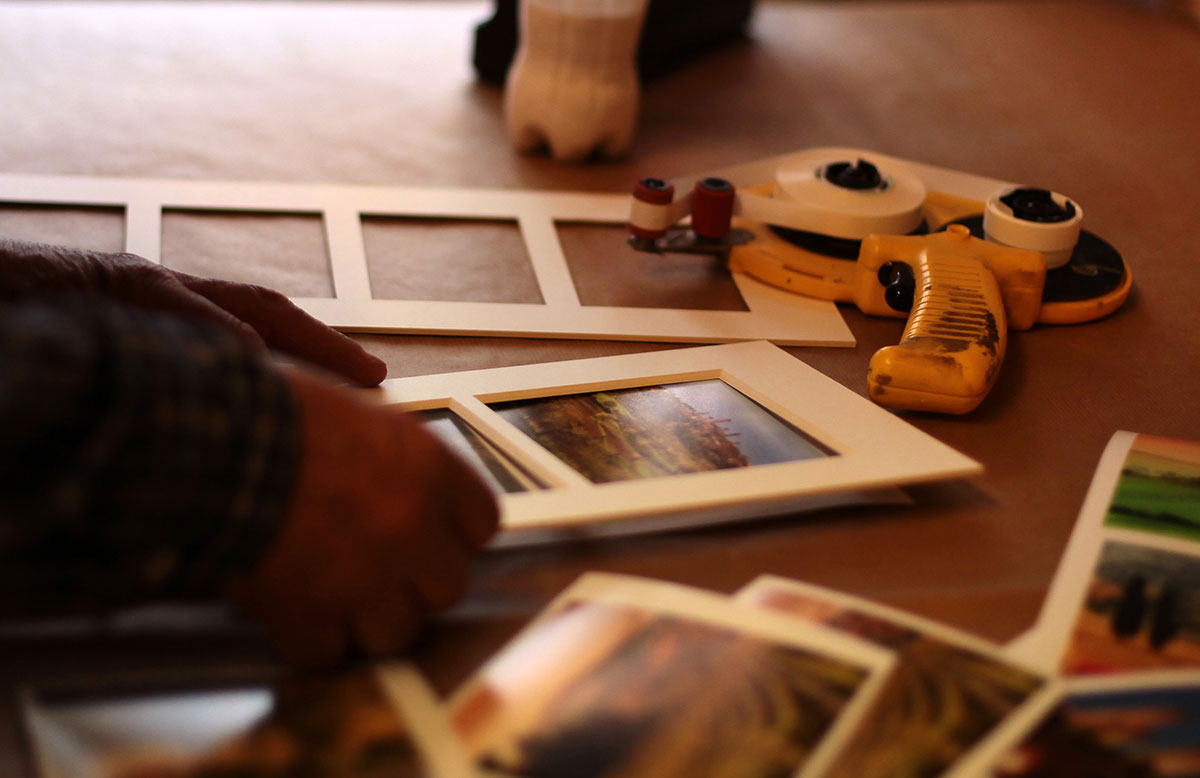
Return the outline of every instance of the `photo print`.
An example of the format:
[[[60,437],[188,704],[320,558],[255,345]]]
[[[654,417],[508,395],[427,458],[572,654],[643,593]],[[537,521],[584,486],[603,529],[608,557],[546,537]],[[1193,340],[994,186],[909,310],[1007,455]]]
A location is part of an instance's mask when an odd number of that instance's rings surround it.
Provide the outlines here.
[[[1010,646],[1012,652],[1054,674],[1085,675],[1131,671],[1141,668],[1200,667],[1200,534],[1200,444],[1119,430],[1112,436],[1101,457],[1034,629]]]
[[[404,670],[389,680],[374,669],[362,667],[335,673],[297,673],[267,677],[202,681],[160,678],[118,682],[108,679],[61,689],[27,691],[23,712],[41,778],[297,778],[304,775],[331,778],[433,778],[425,746],[417,745],[412,712],[431,718],[434,702],[425,686],[414,687],[415,670]],[[415,697],[403,703],[410,711],[397,707],[396,692]],[[443,778],[456,773],[436,773]]]
[[[1200,443],[1138,434],[1130,447],[1105,520],[1107,526],[1164,535],[1200,544]]]
[[[655,582],[592,574],[582,579],[583,588],[595,591],[607,585],[625,589],[627,597],[592,597],[577,584],[560,598],[539,619],[492,659],[455,699],[452,719],[469,753],[490,773],[525,778],[712,778],[739,775],[785,778],[815,767],[820,749],[843,729],[875,686],[888,655],[833,634],[831,643],[818,645],[786,622],[765,619],[717,595]],[[700,603],[710,614],[672,607],[668,600],[678,597]]]
[[[492,409],[592,482],[601,483],[797,461],[833,455],[832,451],[720,380],[706,380],[531,399],[493,404]]]
[[[805,584],[772,577],[762,577],[738,593],[737,600],[858,636],[896,654],[896,663],[868,712],[825,774],[831,778],[935,778],[963,768],[962,759],[975,751],[973,765],[990,761],[981,744],[991,740],[995,749],[1002,741],[1001,728],[1018,714],[1040,709],[1049,687],[1045,678],[1006,659],[997,648],[971,637],[876,604]]]
[[[992,778],[1062,778],[1066,776],[1149,778],[1200,778],[1200,674],[1160,674],[1121,679],[1117,682],[1067,691],[1062,701],[1022,743],[1008,751],[990,772]]]
[[[1061,665],[1062,674],[1073,675],[1122,672],[1140,669],[1200,667],[1200,557],[1156,548],[1109,540],[1104,545],[1070,635]]]

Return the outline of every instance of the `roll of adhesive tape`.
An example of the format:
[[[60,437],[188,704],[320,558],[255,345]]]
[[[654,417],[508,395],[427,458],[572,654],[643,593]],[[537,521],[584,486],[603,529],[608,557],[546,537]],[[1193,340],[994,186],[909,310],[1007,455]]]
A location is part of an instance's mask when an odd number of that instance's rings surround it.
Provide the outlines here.
[[[638,237],[653,239],[661,237],[672,224],[672,205],[675,190],[673,185],[660,179],[647,177],[638,181],[633,190],[628,227],[631,233]]]
[[[1052,221],[1039,221],[1019,217],[1004,200],[1020,190],[1037,191],[1026,187],[1007,187],[993,194],[987,202],[983,222],[985,237],[993,242],[1018,248],[1040,251],[1045,255],[1048,269],[1060,267],[1068,263],[1080,235],[1083,212],[1080,206],[1057,192],[1048,192],[1049,197],[1062,213]]]
[[[877,168],[880,178],[878,185],[870,188],[848,188],[832,182],[825,176],[829,167],[841,163],[856,164],[857,159],[833,158],[817,153],[808,157],[802,156],[777,169],[774,198],[786,203],[805,216],[804,221],[819,226],[811,231],[834,237],[859,240],[871,234],[903,235],[913,232],[920,226],[926,193],[925,185],[917,176],[901,166],[890,164],[877,164],[868,159]]]

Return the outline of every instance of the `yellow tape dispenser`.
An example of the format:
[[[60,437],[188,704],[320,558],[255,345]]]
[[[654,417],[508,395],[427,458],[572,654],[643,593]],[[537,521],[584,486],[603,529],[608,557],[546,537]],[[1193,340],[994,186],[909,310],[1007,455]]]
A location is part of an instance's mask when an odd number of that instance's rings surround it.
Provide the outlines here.
[[[869,362],[868,387],[871,398],[887,408],[961,414],[975,409],[991,389],[1005,354],[1008,329],[1025,330],[1037,323],[1078,323],[1107,315],[1124,303],[1132,278],[1120,255],[1104,241],[1081,229],[1082,208],[1061,194],[933,168],[855,149],[818,149],[732,169],[734,175],[703,177],[677,198],[675,185],[654,177],[640,180],[634,189],[629,224],[631,246],[646,252],[711,253],[726,256],[731,269],[799,294],[852,303],[868,314],[908,318],[900,344],[879,350]],[[773,180],[763,181],[764,165],[774,161]],[[687,216],[689,227],[671,229]]]

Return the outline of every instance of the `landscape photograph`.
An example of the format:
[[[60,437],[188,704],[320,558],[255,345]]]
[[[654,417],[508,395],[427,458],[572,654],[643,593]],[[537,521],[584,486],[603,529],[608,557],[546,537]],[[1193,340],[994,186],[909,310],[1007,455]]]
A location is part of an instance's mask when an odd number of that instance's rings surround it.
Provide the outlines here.
[[[993,772],[993,778],[1069,778],[1076,776],[1091,778],[1200,778],[1200,684],[1106,692],[1072,693],[1036,731],[1002,759]]]
[[[1155,668],[1200,668],[1200,557],[1110,540],[1104,546],[1088,587],[1062,659],[1061,671],[1067,675],[1096,674]]]
[[[1105,522],[1110,526],[1162,534],[1200,543],[1200,443],[1139,435],[1129,450]]]
[[[490,406],[501,416],[595,484],[796,461],[834,455],[831,450],[718,379],[631,388],[496,403]]]
[[[578,600],[540,623],[534,631],[523,635],[483,669],[453,714],[456,729],[481,768],[523,778],[723,778],[730,776],[784,778],[798,774],[868,676],[866,668],[837,657],[763,639],[734,628],[628,606]]]
[[[898,660],[879,695],[826,775],[832,778],[889,778],[902,775],[911,778],[935,778],[991,734],[1009,715],[1045,685],[1043,679],[1000,658],[930,636],[913,625],[876,616],[825,598],[791,589],[765,587],[757,591],[753,603],[853,634],[896,652]]]

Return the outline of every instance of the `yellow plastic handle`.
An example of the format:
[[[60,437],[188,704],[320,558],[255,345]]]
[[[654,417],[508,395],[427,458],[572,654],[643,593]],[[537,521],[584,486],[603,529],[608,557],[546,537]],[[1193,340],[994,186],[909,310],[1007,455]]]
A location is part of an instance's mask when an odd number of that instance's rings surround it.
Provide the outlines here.
[[[868,375],[868,392],[874,401],[889,408],[961,414],[975,409],[992,387],[1006,352],[1008,322],[1001,288],[990,266],[994,266],[1004,278],[1028,278],[1038,295],[1045,272],[1044,258],[1039,253],[1006,248],[971,237],[966,228],[953,226],[945,232],[925,236],[870,236],[862,242],[855,279],[855,303],[867,313],[897,316],[895,308],[886,301],[886,285],[880,278],[880,270],[889,263],[900,263],[912,269],[913,302],[901,343],[878,350],[871,360]],[[1034,321],[1025,311],[1020,312],[1021,323]],[[1025,284],[1021,284],[1021,296],[1027,296]]]

